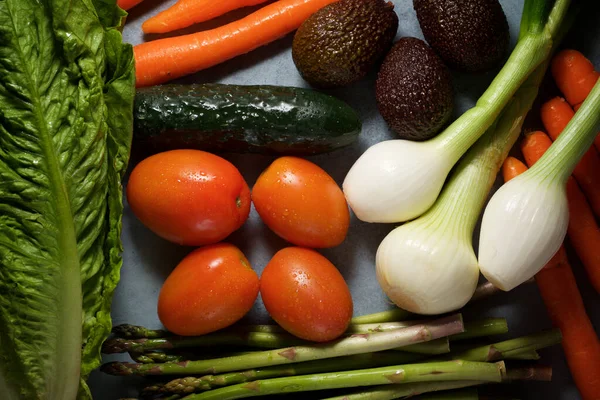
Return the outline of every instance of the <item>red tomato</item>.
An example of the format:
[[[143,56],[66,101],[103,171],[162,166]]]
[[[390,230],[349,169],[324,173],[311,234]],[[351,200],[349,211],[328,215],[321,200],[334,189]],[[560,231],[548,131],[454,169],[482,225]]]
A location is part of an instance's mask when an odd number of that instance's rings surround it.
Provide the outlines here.
[[[316,165],[304,159],[293,157],[282,157],[273,162],[259,177],[252,191],[252,200],[258,213],[267,226],[282,238],[298,246],[314,248],[325,248],[337,246],[344,241],[348,231],[350,220],[349,210],[343,193],[335,181],[322,169]]]
[[[265,268],[262,274],[260,282],[260,292],[265,307],[273,319],[287,331],[300,338],[317,342],[323,342],[333,340],[343,334],[349,325],[353,312],[353,303],[350,291],[343,277],[333,264],[318,252],[310,249],[294,247],[290,247],[278,251]]]
[[[140,221],[156,234],[168,240],[182,245],[199,246],[219,242],[241,227],[247,219],[250,211],[250,192],[247,184],[235,166],[225,159],[206,152],[195,150],[175,150],[154,155],[144,160],[135,167],[131,174],[127,187],[127,197],[129,205]]]
[[[168,277],[160,291],[158,302],[158,316],[165,327],[174,334],[190,336],[210,333],[231,325],[240,319],[252,308],[259,291],[259,278],[244,255],[238,248],[230,244],[221,243],[197,249],[184,258]]]

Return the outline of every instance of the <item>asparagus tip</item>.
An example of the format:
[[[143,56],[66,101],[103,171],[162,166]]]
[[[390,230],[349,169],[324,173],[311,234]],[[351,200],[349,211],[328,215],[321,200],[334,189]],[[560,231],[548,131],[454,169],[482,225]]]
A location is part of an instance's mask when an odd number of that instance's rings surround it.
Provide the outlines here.
[[[164,336],[168,334],[168,332],[163,330],[151,330],[146,328],[142,326],[133,325],[129,324],[123,324],[112,327],[112,333],[116,336],[128,339],[135,339],[151,337],[155,338]]]
[[[120,337],[125,338],[129,338],[136,327],[132,325],[128,324],[123,324],[115,326],[112,329],[112,333]]]
[[[120,376],[124,376],[133,375],[135,370],[138,369],[140,364],[130,363],[124,362],[120,362],[114,361],[116,362],[111,362],[103,364],[100,368],[100,371],[106,373],[110,375]]]
[[[165,384],[164,384],[157,383],[150,386],[148,386],[142,389],[141,394],[142,398],[153,396],[160,394],[170,393],[168,389],[167,389]]]
[[[125,339],[121,338],[114,338],[105,341],[102,346],[102,353],[106,354],[110,354],[123,353],[128,351],[129,347],[128,345],[129,341]]]
[[[207,390],[211,389],[209,381],[212,376],[199,377],[201,378],[191,377],[179,378],[171,381],[164,385],[164,393],[172,393],[184,395],[188,395],[202,390]]]

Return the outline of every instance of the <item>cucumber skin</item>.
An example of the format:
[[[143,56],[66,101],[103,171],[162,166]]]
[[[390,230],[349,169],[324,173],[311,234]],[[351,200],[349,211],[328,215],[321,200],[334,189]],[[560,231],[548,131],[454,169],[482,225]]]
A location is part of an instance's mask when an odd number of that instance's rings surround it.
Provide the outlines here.
[[[247,153],[308,155],[328,152],[352,144],[358,137],[361,130],[361,122],[355,111],[345,103],[333,97],[308,89],[262,85],[250,86],[215,84],[196,84],[192,85],[165,85],[137,89],[134,107],[134,140],[150,146],[153,150],[162,151],[180,148],[194,148],[209,151]]]

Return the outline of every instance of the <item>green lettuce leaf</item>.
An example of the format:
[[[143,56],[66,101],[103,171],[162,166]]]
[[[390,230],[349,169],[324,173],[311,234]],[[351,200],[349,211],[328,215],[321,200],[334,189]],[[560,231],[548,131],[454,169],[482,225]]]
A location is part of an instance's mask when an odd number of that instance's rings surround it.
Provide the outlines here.
[[[100,271],[83,269],[84,320],[83,329],[84,345],[82,359],[82,376],[86,379],[91,371],[99,366],[101,358],[100,349],[102,343],[110,333],[112,325],[110,314],[112,296],[120,277],[120,268],[122,264],[121,221],[123,210],[121,181],[126,171],[130,153],[130,146],[132,138],[133,114],[133,100],[135,93],[135,76],[133,52],[131,46],[122,44],[122,37],[118,29],[123,13],[116,5],[116,0],[112,0],[112,8],[119,11],[112,20],[106,32],[105,53],[108,67],[105,79],[105,102],[108,112],[106,120],[108,124],[107,150],[109,155],[108,191],[107,240],[104,257],[106,261],[102,265]],[[98,10],[106,10],[107,0],[97,0],[96,3],[102,3],[104,7]]]
[[[129,157],[134,80],[132,48],[124,44],[117,28],[123,13],[116,7],[116,0],[0,0],[0,399],[49,399],[64,400],[90,397],[89,391],[83,382],[100,361],[100,345],[110,330],[110,303],[119,275],[121,246],[120,239],[122,204],[121,180]]]

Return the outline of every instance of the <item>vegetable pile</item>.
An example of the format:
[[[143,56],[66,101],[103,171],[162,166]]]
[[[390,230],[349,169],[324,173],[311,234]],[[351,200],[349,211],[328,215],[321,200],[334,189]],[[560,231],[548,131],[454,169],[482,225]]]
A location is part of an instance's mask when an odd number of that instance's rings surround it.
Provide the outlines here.
[[[100,354],[126,354],[131,360],[105,362],[99,370],[108,375],[144,377],[140,399],[230,399],[294,393],[328,399],[479,399],[503,383],[552,380],[552,368],[539,363],[540,350],[560,344],[582,400],[600,400],[600,344],[566,251],[572,246],[598,295],[600,285],[600,74],[582,52],[559,48],[582,5],[566,0],[525,0],[516,45],[509,56],[509,25],[499,0],[463,0],[461,8],[446,0],[414,0],[412,4],[425,41],[414,37],[395,38],[406,16],[385,0],[183,0],[143,22],[142,31],[156,35],[133,47],[123,43],[121,31],[127,11],[142,0],[0,0],[0,343],[0,399],[92,399],[86,379],[100,364]],[[156,313],[164,329],[125,324],[112,327],[109,308],[120,276],[123,194],[129,210],[157,239],[192,248],[168,274],[157,294]],[[295,32],[288,65],[313,89],[269,85],[166,82],[210,68]],[[379,286],[393,305],[391,310],[353,318],[355,302],[344,265],[365,251],[348,247],[354,217],[366,223],[392,223],[378,247],[367,248]],[[536,284],[553,328],[519,336],[505,318],[469,317],[471,305],[526,284]],[[334,96],[352,88],[361,80],[371,85],[372,110],[395,139],[380,141],[352,160],[344,160],[365,143],[360,136],[365,116]],[[466,74],[484,71],[495,77],[473,108],[454,118],[454,71]],[[255,6],[241,19],[189,34],[176,32],[247,6]],[[334,152],[330,160],[354,162],[343,179],[302,156]],[[263,154],[262,174],[249,175],[229,152]],[[271,240],[268,257],[259,262],[254,252],[258,237],[247,237],[247,225]],[[272,323],[249,326],[250,313],[263,306]],[[122,191],[132,144],[145,158],[131,168]],[[332,263],[333,248],[350,253]],[[500,171],[506,183],[491,193]],[[541,88],[551,78],[555,83],[546,94]],[[316,89],[335,88],[329,95]]]

